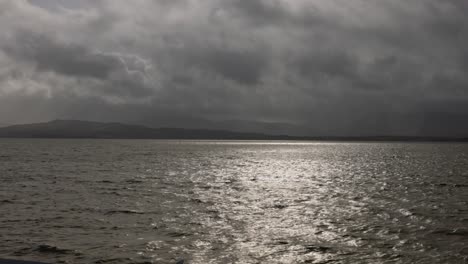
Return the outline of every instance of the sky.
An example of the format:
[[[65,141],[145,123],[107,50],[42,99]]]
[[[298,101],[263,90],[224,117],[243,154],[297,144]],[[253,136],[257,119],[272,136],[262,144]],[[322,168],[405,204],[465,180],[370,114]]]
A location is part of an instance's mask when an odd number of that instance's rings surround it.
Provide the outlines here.
[[[210,128],[298,135],[351,135],[468,136],[468,26],[468,1],[451,0],[166,0],[0,0],[0,124],[41,122],[56,119],[72,119],[119,122],[160,127]]]

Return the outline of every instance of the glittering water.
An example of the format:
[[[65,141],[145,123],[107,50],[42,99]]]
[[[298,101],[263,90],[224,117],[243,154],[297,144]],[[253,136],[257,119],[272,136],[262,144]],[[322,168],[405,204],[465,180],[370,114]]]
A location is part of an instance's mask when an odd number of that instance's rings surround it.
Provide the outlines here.
[[[468,144],[348,143],[253,142],[227,141],[64,140],[0,140],[0,257],[47,261],[55,263],[175,263],[183,259],[187,263],[465,263],[468,258]]]

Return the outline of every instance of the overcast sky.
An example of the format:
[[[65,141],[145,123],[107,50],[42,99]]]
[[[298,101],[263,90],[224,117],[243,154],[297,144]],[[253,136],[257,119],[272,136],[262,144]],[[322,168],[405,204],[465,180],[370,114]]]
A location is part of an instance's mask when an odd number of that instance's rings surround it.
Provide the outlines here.
[[[468,1],[462,0],[156,0],[0,0],[0,123],[7,124],[43,121],[55,119],[75,119],[124,122],[161,126],[229,128],[249,129],[296,134],[328,135],[468,135]]]

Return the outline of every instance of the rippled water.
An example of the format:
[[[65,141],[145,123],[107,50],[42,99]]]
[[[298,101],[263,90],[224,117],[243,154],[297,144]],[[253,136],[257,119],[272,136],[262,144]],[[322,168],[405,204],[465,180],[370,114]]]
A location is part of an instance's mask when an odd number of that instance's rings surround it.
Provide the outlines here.
[[[0,257],[67,263],[175,263],[181,260],[189,263],[468,263],[468,144],[336,143],[201,141],[89,140],[0,140]]]

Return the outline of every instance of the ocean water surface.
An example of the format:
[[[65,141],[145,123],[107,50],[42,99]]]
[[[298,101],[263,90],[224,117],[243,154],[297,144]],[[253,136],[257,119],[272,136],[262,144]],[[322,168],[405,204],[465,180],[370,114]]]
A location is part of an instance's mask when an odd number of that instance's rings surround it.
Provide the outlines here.
[[[468,144],[442,143],[352,143],[265,141],[193,141],[0,139],[0,257],[58,263],[178,263],[206,264],[213,263],[468,263]]]

